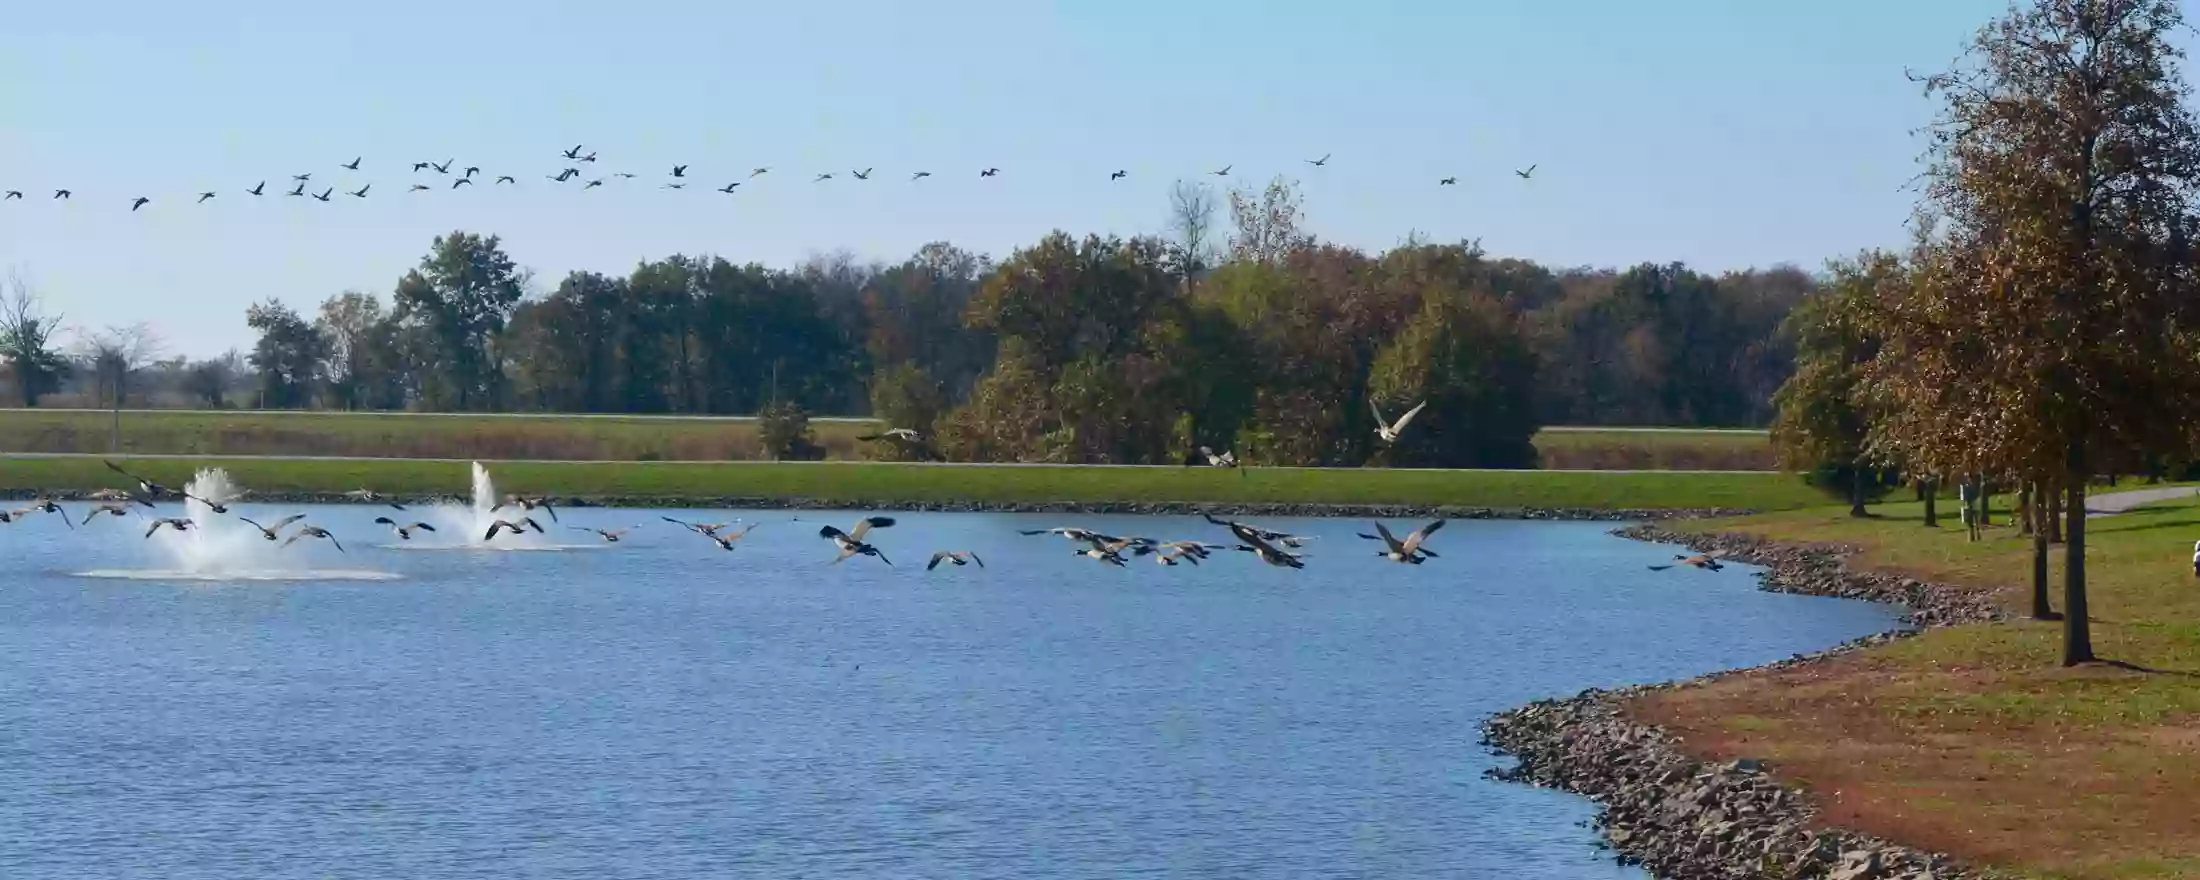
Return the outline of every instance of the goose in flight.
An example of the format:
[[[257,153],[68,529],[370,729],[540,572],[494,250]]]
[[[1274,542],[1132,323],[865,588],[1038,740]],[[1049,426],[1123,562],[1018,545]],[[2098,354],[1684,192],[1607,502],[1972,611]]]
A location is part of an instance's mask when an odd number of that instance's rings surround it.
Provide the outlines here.
[[[86,499],[94,501],[115,501],[126,502],[133,499],[132,493],[124,490],[112,489],[98,489],[87,494]]]
[[[680,526],[687,529],[706,536],[715,536],[717,532],[742,521],[738,518],[731,521],[716,523],[693,523],[662,515],[660,519]]]
[[[9,190],[5,192],[4,197],[0,197],[0,200],[19,200],[23,199],[23,192],[15,190]]]
[[[1204,556],[1200,553],[1192,552],[1189,548],[1179,548],[1155,554],[1156,563],[1167,566],[1176,566],[1179,560],[1188,561],[1194,565],[1198,565]]]
[[[62,521],[73,531],[75,527],[75,523],[58,503],[48,496],[42,495],[33,499],[28,509],[32,512],[41,512],[61,515]]]
[[[287,196],[297,197],[306,195],[305,190],[305,184],[302,182],[292,190],[286,192]]]
[[[201,497],[185,491],[177,494],[185,500],[196,500],[207,506],[212,513],[221,514],[228,514],[228,503],[237,499],[234,498],[215,498]]]
[[[540,525],[530,517],[523,517],[518,523],[503,519],[495,520],[484,535],[483,541],[492,540],[502,531],[509,531],[517,535],[522,535],[527,529],[531,528],[536,532],[541,534],[544,530]]]
[[[974,562],[982,568],[986,566],[975,553],[970,551],[938,551],[933,554],[926,567],[927,572],[934,569],[944,561],[950,562],[956,566],[963,566]]]
[[[570,167],[560,171],[560,173],[549,178],[559,182],[563,182],[578,176],[580,172],[575,168]]]
[[[430,165],[435,171],[441,174],[448,174],[451,166],[455,161],[455,159],[448,159],[443,163]]]
[[[580,152],[585,145],[583,144],[577,144],[572,148],[563,152],[563,156],[570,160],[576,160],[580,157]]]
[[[185,531],[193,527],[193,522],[187,518],[158,518],[151,521],[148,530],[144,533],[147,540],[164,526],[171,528],[177,531]]]
[[[731,194],[735,192],[736,188],[741,185],[739,182],[731,182],[716,191],[727,194]]]
[[[292,175],[292,180],[299,182],[309,181],[312,177],[311,173],[310,173]]]
[[[363,157],[354,157],[356,158],[348,163],[342,163],[340,167],[354,171],[358,171]]]
[[[567,528],[595,533],[608,543],[618,543],[625,534],[635,528],[634,526],[618,529],[605,529],[576,526]]]
[[[208,200],[215,198],[217,194],[214,192],[201,192],[198,197],[196,203],[203,203]]]
[[[758,167],[753,169],[749,176],[752,178],[770,172],[770,167]]]
[[[812,182],[820,182],[832,179],[833,175],[830,173],[821,173],[814,178]]]
[[[124,470],[111,462],[103,459],[103,464],[109,469],[130,479],[137,484],[137,492],[132,495],[130,499],[149,507],[154,507],[152,503],[176,492],[168,487]]]
[[[918,171],[913,174],[912,181],[920,180],[927,177],[932,176],[931,172],[925,171]]]
[[[1170,541],[1154,545],[1148,552],[1165,551],[1186,553],[1202,559],[1210,557],[1212,550],[1227,549],[1225,545],[1215,544],[1197,541]]]
[[[1303,556],[1279,549],[1262,539],[1256,530],[1232,522],[1230,526],[1234,535],[1243,543],[1234,549],[1255,553],[1262,562],[1273,566],[1300,569],[1304,567]]]
[[[73,191],[66,189],[58,189],[54,191],[53,199],[60,200],[70,199],[73,195]]]
[[[279,539],[281,530],[291,524],[305,518],[306,514],[294,514],[267,525],[263,525],[248,518],[239,517],[239,521],[258,529],[262,534],[264,539],[271,542]]]
[[[0,509],[0,524],[11,523],[22,519],[35,512],[34,508],[26,507],[13,509]]]
[[[1101,562],[1121,567],[1126,564],[1122,556],[1118,553],[1105,549],[1105,545],[1095,541],[1092,547],[1073,551],[1074,555],[1094,559]]]
[[[1127,177],[1127,170],[1117,170],[1110,175],[1110,179],[1111,181]]]
[[[874,546],[863,541],[863,537],[873,528],[886,528],[895,524],[894,518],[882,516],[871,516],[858,521],[851,530],[845,531],[830,525],[820,527],[819,536],[834,541],[841,551],[831,564],[836,564],[855,555],[875,556],[892,567],[891,561]]]
[[[469,178],[462,177],[454,180],[451,189],[455,189],[461,186],[472,185],[473,181]]]
[[[1679,565],[1686,565],[1712,571],[1722,570],[1724,566],[1718,559],[1719,553],[1674,556],[1675,562],[1661,565],[1651,565],[1647,567],[1653,571],[1660,571],[1673,568]]]
[[[627,172],[616,172],[613,176],[623,179],[633,179],[637,177],[635,174]]]
[[[1227,451],[1217,453],[1209,447],[1203,445],[1198,448],[1199,455],[1203,457],[1207,465],[1215,467],[1226,467],[1233,468],[1238,466],[1238,461],[1235,457],[1233,452]]]
[[[406,510],[405,506],[397,501],[368,488],[362,488],[343,493],[344,497],[350,498],[364,503],[385,504],[396,510]]]
[[[604,181],[600,179],[587,181],[583,188],[584,190],[599,187],[604,185]]]
[[[597,161],[597,154],[592,151],[579,157],[578,156],[578,161],[592,163]]]
[[[1532,163],[1526,170],[1516,170],[1514,173],[1522,179],[1530,179],[1538,166]]]
[[[516,494],[507,494],[502,502],[491,508],[491,512],[510,506],[517,506],[530,513],[539,508],[550,514],[554,523],[558,518],[551,499],[547,497],[527,497]]]
[[[1439,180],[1439,185],[1445,186],[1454,185],[1456,184],[1456,177],[1451,177],[1447,176]]]
[[[698,528],[698,532],[711,540],[724,551],[732,551],[738,541],[754,530],[761,523],[753,523],[738,531],[721,534],[714,530],[710,531],[704,531]]]
[[[1213,175],[1220,177],[1226,177],[1234,166],[1235,165],[1227,165],[1220,169],[1212,172]]]
[[[1285,548],[1296,549],[1301,548],[1305,542],[1314,540],[1316,536],[1301,536],[1267,529],[1240,522],[1219,519],[1207,514],[1202,514],[1208,522],[1229,528],[1234,533],[1242,529],[1251,533],[1265,541],[1282,544]]]
[[[429,162],[414,162],[412,168],[413,172],[416,173],[426,170],[431,167],[433,163]]]
[[[1304,160],[1310,165],[1317,167],[1322,167],[1327,164],[1332,154],[1325,153],[1323,157],[1313,160]]]
[[[685,188],[686,184],[682,183],[666,183],[661,188],[677,190]]]
[[[306,538],[318,538],[328,540],[340,552],[344,552],[340,542],[328,531],[320,527],[308,524],[303,526],[280,545],[286,547]]]
[[[418,192],[431,190],[431,187],[418,183],[414,183],[409,186],[408,192]]]
[[[253,196],[262,196],[264,192],[265,181],[261,181],[254,187],[246,191]]]
[[[150,198],[141,196],[133,200],[131,209],[134,213],[152,200]]]
[[[120,502],[104,502],[89,509],[80,525],[87,525],[98,515],[102,513],[117,517],[123,517],[132,511],[128,504]]]
[[[326,189],[320,194],[315,194],[311,197],[324,203],[331,201],[331,197],[333,193],[333,187]]]
[[[993,177],[997,176],[999,169],[995,167],[989,167],[981,170],[980,175],[982,177]]]
[[[675,178],[683,178],[689,165],[676,165],[672,167],[671,176]]]
[[[1403,431],[1426,406],[1428,401],[1423,401],[1407,411],[1394,422],[1386,422],[1381,411],[1372,398],[1368,402],[1377,422],[1377,435],[1384,443],[1395,443]]]
[[[390,526],[396,536],[403,540],[411,540],[413,530],[432,532],[438,531],[431,525],[423,522],[415,522],[408,525],[401,525],[389,517],[383,516],[375,518],[374,523]]]
[[[464,169],[464,177],[469,178],[481,173],[482,169],[477,166],[469,166]]]
[[[1408,564],[1421,564],[1425,558],[1437,558],[1438,554],[1425,549],[1421,546],[1428,537],[1443,526],[1447,520],[1438,519],[1400,539],[1395,537],[1382,522],[1375,523],[1378,535],[1359,534],[1361,538],[1384,541],[1386,549],[1376,554],[1396,562]]]
[[[867,168],[860,171],[851,171],[852,176],[860,180],[868,180],[873,169]]]
[[[867,435],[859,435],[856,439],[866,442],[886,441],[899,448],[914,452],[927,460],[944,461],[943,457],[935,450],[921,433],[913,429],[903,428],[892,428],[877,434]]]
[[[362,187],[361,190],[349,192],[348,195],[358,198],[363,198],[367,197],[368,192],[371,188],[371,183]]]
[[[496,184],[511,184],[516,185],[516,181],[512,176],[506,175],[499,175],[494,182]]]

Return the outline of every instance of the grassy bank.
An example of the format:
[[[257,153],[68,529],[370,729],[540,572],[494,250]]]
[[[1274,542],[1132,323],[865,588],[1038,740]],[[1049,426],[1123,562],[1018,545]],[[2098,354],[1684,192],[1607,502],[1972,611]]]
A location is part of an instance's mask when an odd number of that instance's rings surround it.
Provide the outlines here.
[[[126,411],[121,414],[121,447],[124,453],[182,455],[278,455],[593,461],[716,461],[760,459],[761,447],[754,423],[747,419],[587,416],[410,414],[406,413]],[[1776,466],[1764,432],[1558,428],[1541,433],[1536,441],[1547,469],[1652,469],[1771,470]],[[110,413],[94,410],[0,409],[0,452],[108,453],[115,420]],[[831,460],[851,460],[863,457],[857,436],[877,429],[875,422],[812,422],[813,432]]]
[[[2180,500],[2090,522],[2087,561],[2097,654],[2126,665],[2059,668],[2060,623],[2023,621],[1938,630],[1883,648],[1783,671],[1747,674],[1646,699],[1634,706],[1640,717],[1678,732],[1706,757],[1767,759],[1781,777],[1803,785],[1825,809],[1824,820],[2033,877],[2156,878],[2200,876],[2200,675],[2200,587],[2187,564],[2190,542],[2200,535],[2200,506]],[[1880,507],[1880,518],[1854,521],[1837,510],[1816,509],[1685,525],[1690,531],[1745,531],[1788,542],[1836,541],[1862,548],[1850,565],[1901,572],[1929,580],[1989,591],[2017,614],[2028,610],[2029,542],[2004,525],[1976,545],[1965,541],[1959,524],[1927,529],[1916,504]]]
[[[1519,507],[1788,509],[1824,501],[1793,476],[1757,473],[1474,471],[1057,466],[915,465],[863,463],[487,462],[500,487],[511,491],[587,497],[738,498],[799,498],[831,501],[1150,502],[1154,501]],[[281,492],[340,492],[367,486],[389,494],[460,494],[469,484],[469,465],[463,461],[149,458],[126,461],[126,468],[178,486],[201,466],[220,465],[250,488]],[[49,458],[0,457],[0,489],[87,488],[122,484],[95,456]]]

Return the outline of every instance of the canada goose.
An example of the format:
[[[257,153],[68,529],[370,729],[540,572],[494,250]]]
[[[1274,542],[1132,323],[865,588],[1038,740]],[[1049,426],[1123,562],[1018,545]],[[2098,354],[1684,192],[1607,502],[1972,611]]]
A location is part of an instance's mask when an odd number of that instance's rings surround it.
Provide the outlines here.
[[[1227,177],[1233,165],[1227,165],[1220,169],[1212,172],[1213,175],[1220,177]]]
[[[1075,527],[1055,527],[1044,529],[1019,530],[1019,534],[1030,536],[1049,534],[1060,535],[1074,542],[1084,542],[1097,538],[1105,540],[1115,540],[1111,537],[1086,529]]]
[[[739,185],[742,185],[738,182],[731,182],[716,191],[727,194],[732,194]]]
[[[1330,158],[1331,154],[1326,153],[1320,159],[1312,160],[1304,160],[1310,165],[1317,167],[1321,167],[1326,165]]]
[[[98,501],[117,501],[126,502],[133,499],[133,494],[127,491],[114,489],[99,489],[91,492],[86,495],[87,500]]]
[[[833,175],[830,173],[822,173],[813,178],[813,182],[820,182],[832,179]]]
[[[134,213],[152,200],[141,196],[133,200],[131,209]]]
[[[742,521],[738,518],[731,521],[716,523],[693,523],[662,515],[661,519],[706,536],[714,536],[719,531]]]
[[[384,504],[396,510],[406,510],[404,505],[369,488],[361,488],[343,493],[344,497],[351,498],[361,502],[369,503]]]
[[[993,167],[989,167],[980,171],[980,177],[996,177],[1000,169]]]
[[[623,179],[633,179],[637,177],[635,174],[627,172],[616,172],[613,176]]]
[[[618,529],[605,529],[575,526],[568,529],[592,532],[598,535],[608,543],[618,543],[623,535],[632,530],[634,526]]]
[[[1377,422],[1377,435],[1385,443],[1395,443],[1404,429],[1427,406],[1427,401],[1422,401],[1406,412],[1394,423],[1386,423],[1383,414],[1372,398],[1369,398],[1369,404]]]
[[[1187,553],[1198,558],[1208,558],[1213,550],[1226,549],[1225,545],[1213,544],[1197,541],[1170,541],[1154,545],[1155,549]]]
[[[472,185],[473,181],[469,178],[462,177],[455,180],[450,188],[455,190],[455,189],[461,186]]]
[[[1265,541],[1279,543],[1288,548],[1297,549],[1303,546],[1304,542],[1314,540],[1316,536],[1303,536],[1280,532],[1238,522],[1219,519],[1207,514],[1202,514],[1208,522],[1229,528],[1234,532],[1243,529],[1248,531]]]
[[[154,502],[174,493],[170,488],[126,471],[109,461],[102,459],[107,468],[136,482],[138,491],[130,499],[147,507],[154,507]]]
[[[924,459],[934,461],[945,461],[943,457],[931,446],[920,432],[907,428],[892,428],[878,434],[866,435],[859,435],[856,439],[867,442],[887,441],[897,447],[916,453]]]
[[[599,187],[604,185],[604,181],[600,179],[587,181],[583,188],[584,190]]]
[[[678,190],[686,188],[684,183],[667,183],[662,185],[662,188],[669,189]]]
[[[344,552],[340,542],[329,532],[321,527],[310,525],[304,525],[280,545],[286,547],[302,539],[309,538],[319,538],[327,540],[340,552]]]
[[[1724,566],[1717,558],[1717,554],[1698,554],[1694,555],[1674,555],[1676,562],[1659,565],[1651,565],[1647,567],[1653,571],[1660,571],[1672,568],[1678,565],[1686,565],[1712,571],[1722,570]]]
[[[1456,177],[1445,177],[1439,180],[1439,185],[1447,186],[1456,184]]]
[[[1522,179],[1530,179],[1533,173],[1536,169],[1537,165],[1531,164],[1526,170],[1516,170],[1514,173]]]
[[[412,172],[417,173],[426,170],[433,165],[429,162],[415,162],[412,166]]]
[[[469,166],[464,169],[464,177],[469,178],[481,173],[482,169],[477,166]]]
[[[268,525],[263,525],[248,518],[239,517],[239,521],[258,529],[262,534],[264,539],[270,542],[278,540],[280,530],[293,523],[305,518],[306,514],[295,514],[276,521]]]
[[[1150,539],[1138,538],[1116,538],[1095,535],[1087,538],[1087,542],[1096,550],[1106,555],[1120,558],[1124,551],[1131,551],[1132,555],[1145,555],[1154,551],[1155,542]]]
[[[963,566],[973,562],[977,563],[981,568],[986,566],[974,552],[968,551],[939,551],[934,553],[926,567],[927,572],[934,569],[943,561],[948,561],[957,566]]]
[[[292,175],[292,179],[297,182],[305,182],[310,180],[312,176],[310,172],[308,173]]]
[[[1421,544],[1432,534],[1443,526],[1447,520],[1438,519],[1411,533],[1402,540],[1396,538],[1381,521],[1374,524],[1380,537],[1363,534],[1359,537],[1384,541],[1387,549],[1376,554],[1396,562],[1420,565],[1424,557],[1435,558],[1437,554],[1421,548]]]
[[[1127,170],[1117,170],[1111,174],[1109,178],[1111,181],[1127,177]]]
[[[749,176],[752,178],[767,173],[771,169],[768,167],[758,167],[753,169]]]
[[[597,161],[597,154],[592,151],[579,157],[578,156],[578,161],[592,163]]]
[[[932,176],[931,172],[925,171],[918,171],[913,174],[912,181],[920,180],[927,177]]]
[[[860,171],[851,171],[851,175],[857,179],[862,180],[868,180],[873,169],[867,168]]]
[[[53,199],[58,200],[65,200],[73,197],[73,191],[66,189],[58,189],[54,191]]]
[[[363,157],[355,157],[355,159],[348,163],[342,163],[341,165],[344,169],[355,171],[359,170],[360,164]]]
[[[548,178],[559,182],[563,182],[578,176],[580,172],[576,168],[566,168],[556,175]]]
[[[721,534],[716,531],[703,531],[699,529],[698,532],[711,540],[723,550],[728,551],[735,549],[735,544],[762,523],[755,523],[747,526],[737,532]]]
[[[374,523],[390,526],[395,534],[402,540],[410,540],[412,532],[416,530],[431,532],[437,531],[432,525],[422,522],[415,522],[408,525],[401,525],[389,517],[384,516],[375,518]]]
[[[95,506],[89,510],[80,525],[88,525],[97,515],[104,513],[112,516],[119,517],[127,515],[131,510],[129,504],[118,502],[107,502]]]
[[[285,193],[286,196],[299,197],[306,195],[305,190],[305,184],[301,182],[297,187]]]
[[[1194,565],[1198,565],[1203,557],[1201,553],[1192,552],[1189,548],[1180,548],[1155,554],[1156,562],[1161,565],[1174,566],[1178,564],[1178,559],[1188,561]]]
[[[873,528],[885,528],[896,524],[892,517],[873,516],[859,520],[851,530],[845,531],[830,525],[820,527],[819,536],[835,541],[841,552],[831,564],[836,564],[854,555],[876,556],[892,567],[892,562],[874,546],[864,542],[862,538]]]
[[[4,196],[0,196],[0,200],[19,200],[23,199],[23,192],[15,190],[9,190],[5,192]]]
[[[333,187],[325,189],[323,193],[311,195],[315,200],[323,202],[329,202],[333,193]]]
[[[572,149],[563,152],[564,157],[568,159],[578,159],[581,149],[586,145],[582,144],[576,144]]]
[[[499,185],[504,184],[512,184],[516,185],[516,180],[512,177],[508,175],[500,175],[495,179],[494,183]]]
[[[11,523],[28,516],[36,510],[26,507],[14,509],[0,509],[0,524]]]
[[[361,190],[348,192],[348,194],[356,198],[363,198],[367,197],[368,192],[371,188],[371,183],[362,187]]]
[[[1238,466],[1238,461],[1235,457],[1233,452],[1227,451],[1217,453],[1209,447],[1205,445],[1198,447],[1198,452],[1206,461],[1209,466],[1220,467],[1229,467],[1233,468]]]
[[[262,196],[264,192],[265,181],[261,181],[254,187],[247,190],[248,193],[255,196]]]
[[[203,203],[208,200],[215,198],[217,194],[214,192],[201,192],[199,195],[196,203]]]
[[[159,518],[151,521],[148,529],[145,533],[145,537],[149,539],[157,531],[165,525],[178,531],[184,531],[193,527],[193,522],[187,518]]]
[[[451,165],[455,162],[455,159],[447,159],[446,162],[438,164],[432,164],[433,169],[437,172],[443,174],[448,174]]]
[[[550,514],[554,523],[558,518],[551,499],[547,497],[526,497],[515,494],[507,494],[503,501],[491,508],[491,512],[510,506],[519,506],[525,511],[530,513],[539,508]]]
[[[689,165],[674,165],[671,170],[671,176],[675,178],[683,178]]]
[[[69,529],[73,530],[75,526],[74,522],[57,502],[47,496],[42,495],[33,499],[30,505],[30,511],[58,514]]]
[[[1090,558],[1120,567],[1126,564],[1124,559],[1120,554],[1103,549],[1100,545],[1096,544],[1090,548],[1074,551],[1074,555]]]
[[[491,540],[502,531],[510,531],[516,535],[523,534],[530,527],[539,534],[544,531],[540,525],[530,517],[524,517],[517,523],[503,519],[495,520],[484,535],[483,541]]]
[[[414,192],[429,191],[433,188],[423,184],[416,183],[409,185],[408,192]]]
[[[1255,553],[1261,561],[1273,566],[1301,569],[1305,566],[1300,555],[1280,550],[1263,540],[1255,530],[1232,523],[1231,528],[1234,535],[1244,543],[1234,549]]]

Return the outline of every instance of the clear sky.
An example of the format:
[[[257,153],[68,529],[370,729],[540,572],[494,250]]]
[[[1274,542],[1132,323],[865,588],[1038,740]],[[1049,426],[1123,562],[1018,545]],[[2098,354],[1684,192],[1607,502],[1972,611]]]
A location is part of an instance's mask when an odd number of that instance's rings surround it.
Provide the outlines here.
[[[1479,237],[1493,253],[1567,265],[1679,260],[1710,270],[1789,262],[1815,267],[1827,256],[1902,242],[1920,141],[1911,133],[1933,110],[1902,72],[1944,67],[2005,0],[1770,2],[1766,0],[1364,0],[1182,0],[739,3],[692,0],[279,3],[260,0],[16,3],[0,33],[0,186],[28,197],[0,203],[0,264],[21,271],[74,326],[150,322],[175,352],[201,356],[251,344],[244,307],[273,296],[306,311],[346,288],[387,293],[436,235],[458,229],[497,234],[547,288],[572,268],[624,272],[640,259],[697,252],[781,266],[843,247],[865,258],[899,259],[935,239],[1002,256],[1052,229],[1129,234],[1161,230],[1171,181],[1233,164],[1231,180],[1255,184],[1280,171],[1302,181],[1310,227],[1324,238],[1377,249],[1417,230],[1440,241]],[[519,178],[519,187],[407,193],[411,162],[451,160]],[[588,175],[641,174],[586,192],[546,181],[576,142],[600,154]],[[293,173],[340,188],[330,204],[279,196]],[[728,196],[710,191],[761,164],[774,169]],[[674,163],[691,165],[689,190],[658,189]],[[371,181],[366,200],[342,194]],[[1509,170],[1540,165],[1530,182]],[[867,183],[846,172],[876,166]]]

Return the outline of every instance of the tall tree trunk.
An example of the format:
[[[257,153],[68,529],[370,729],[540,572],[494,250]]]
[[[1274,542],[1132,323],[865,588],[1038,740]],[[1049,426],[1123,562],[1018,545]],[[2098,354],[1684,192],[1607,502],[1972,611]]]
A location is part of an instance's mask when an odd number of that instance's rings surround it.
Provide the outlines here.
[[[2042,485],[2043,494],[2047,496],[2047,515],[2042,521],[2047,531],[2050,544],[2062,544],[2064,540],[2063,535],[2062,517],[2065,507],[2064,498],[2060,485],[2051,487]]]
[[[2096,660],[2091,644],[2085,577],[2085,495],[2087,478],[2084,440],[2075,436],[2070,442],[2067,452],[2066,516],[2065,615],[2063,665],[2067,667]]]
[[[2036,507],[2039,501],[2036,483],[2028,481],[2019,484],[2018,500],[2015,515],[2019,529],[2019,534],[2023,536],[2033,536],[2038,530],[2034,527],[2037,516]]]
[[[1938,484],[1936,478],[1928,477],[1920,481],[1923,491],[1923,507],[1924,525],[1929,528],[1939,528],[1936,505]]]
[[[1866,486],[1866,468],[1861,458],[1852,462],[1852,476],[1850,496],[1851,506],[1850,513],[1852,517],[1862,518],[1868,516],[1865,508]]]
[[[1990,482],[1982,477],[1978,482],[1977,505],[1977,521],[1982,528],[1992,525],[1990,495]]]
[[[2055,620],[2060,619],[2052,609],[2049,585],[2049,546],[2046,529],[2035,524],[2031,530],[2032,540],[2032,618],[2036,620]],[[2027,484],[2027,489],[2035,497],[2034,506],[2027,508],[2035,512],[2037,508],[2038,484]],[[2027,517],[2028,521],[2038,518],[2036,512]]]

